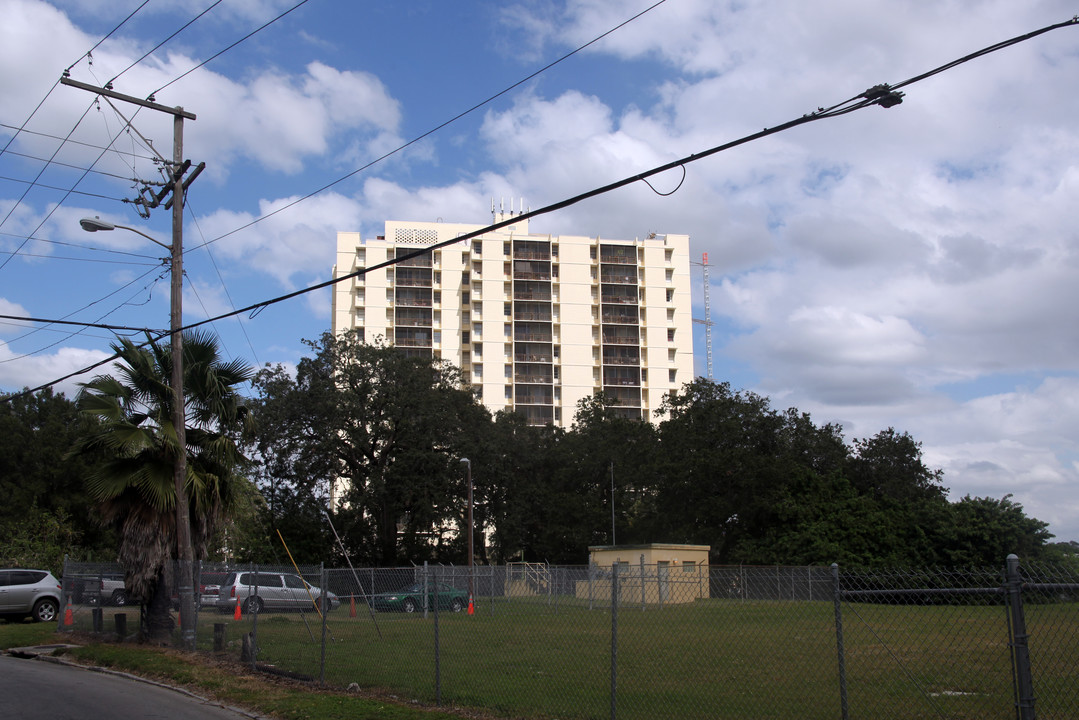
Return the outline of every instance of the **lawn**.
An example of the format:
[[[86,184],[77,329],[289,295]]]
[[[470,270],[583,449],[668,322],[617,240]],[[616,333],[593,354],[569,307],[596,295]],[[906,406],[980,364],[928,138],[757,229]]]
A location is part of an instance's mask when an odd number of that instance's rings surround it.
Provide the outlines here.
[[[434,616],[380,613],[373,620],[360,605],[352,618],[347,605],[328,615],[324,675],[327,685],[386,688],[406,700],[490,709],[510,718],[611,718],[612,619],[609,611],[555,597],[554,603],[520,600],[479,603],[475,615],[441,613],[436,657]],[[832,603],[707,600],[679,606],[621,608],[617,620],[617,716],[621,718],[838,718],[841,712],[834,612]],[[853,717],[998,718],[1014,713],[1005,609],[998,606],[907,606],[844,604],[844,626],[849,707]],[[1074,688],[1079,686],[1079,607],[1072,603],[1032,608],[1031,647],[1040,717],[1073,717],[1079,714]],[[262,614],[258,620],[259,662],[318,678],[322,659],[320,617],[296,614]],[[227,616],[202,616],[199,642],[209,647],[213,622],[227,622],[230,639],[251,628],[248,617],[237,623]]]

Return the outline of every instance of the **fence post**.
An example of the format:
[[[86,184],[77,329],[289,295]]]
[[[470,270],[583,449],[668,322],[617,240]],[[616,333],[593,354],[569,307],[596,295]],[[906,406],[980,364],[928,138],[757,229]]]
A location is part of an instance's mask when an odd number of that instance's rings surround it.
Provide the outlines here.
[[[428,561],[425,560],[423,566],[423,595],[422,606],[424,619],[427,619],[428,613],[428,599],[429,587],[428,572],[429,570]]]
[[[1014,554],[1009,554],[1006,559],[1006,584],[1010,615],[1010,629],[1011,633],[1010,644],[1012,649],[1015,677],[1016,704],[1019,720],[1035,720],[1033,685],[1029,653],[1028,638],[1022,601],[1022,588],[1023,582],[1019,572],[1019,558]]]
[[[436,705],[442,706],[440,663],[440,632],[437,591],[437,583],[438,579],[436,575],[435,582],[435,599],[433,612],[434,616],[434,649],[435,673]],[[425,609],[427,604],[427,563],[425,560],[425,580],[424,584],[425,590]],[[456,577],[455,568],[453,572],[453,577]]]
[[[611,678],[610,701],[610,720],[616,720],[617,692],[617,652],[618,648],[617,637],[617,621],[619,597],[620,593],[618,578],[619,563],[615,562],[612,567],[612,578],[611,585],[612,589],[611,610],[612,621],[611,640]]]
[[[841,710],[842,720],[849,720],[849,712],[845,665],[845,656],[841,607],[842,597],[837,563],[831,564],[832,576],[835,622],[836,628],[837,648]]]
[[[251,666],[253,670],[256,668],[257,657],[258,653],[258,638],[257,634],[259,613],[258,608],[259,602],[257,602],[259,590],[259,566],[255,563],[253,577],[254,575],[253,594],[256,600],[253,604],[252,612],[251,651]]]
[[[593,571],[594,565],[592,560],[590,558],[587,570],[588,591],[589,599],[589,610],[594,609],[593,580]]]
[[[640,576],[641,598],[641,608],[643,612],[646,608],[646,589],[645,576],[646,572],[645,565],[645,556],[642,552],[640,556]]]
[[[57,623],[56,632],[62,632],[64,627],[63,625],[67,606],[70,601],[71,586],[70,586],[72,573],[68,572],[68,556],[65,552],[61,580],[62,585],[61,600],[61,605],[58,609],[57,616]]]
[[[321,630],[320,664],[319,681],[320,686],[325,686],[325,680],[326,645],[327,631],[327,617],[331,607],[328,594],[328,585],[326,571],[323,561],[320,565],[320,584],[321,596],[319,606],[322,621]]]

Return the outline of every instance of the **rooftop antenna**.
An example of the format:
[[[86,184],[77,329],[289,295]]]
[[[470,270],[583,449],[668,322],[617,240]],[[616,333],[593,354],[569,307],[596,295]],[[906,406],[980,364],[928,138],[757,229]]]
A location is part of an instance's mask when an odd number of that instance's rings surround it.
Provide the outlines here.
[[[706,339],[707,377],[709,380],[713,380],[713,364],[712,341],[711,329],[713,325],[710,308],[710,283],[709,274],[708,255],[705,251],[702,256],[702,263],[692,263],[701,265],[703,269],[703,281],[704,319],[693,318],[693,322],[701,324],[705,326]]]

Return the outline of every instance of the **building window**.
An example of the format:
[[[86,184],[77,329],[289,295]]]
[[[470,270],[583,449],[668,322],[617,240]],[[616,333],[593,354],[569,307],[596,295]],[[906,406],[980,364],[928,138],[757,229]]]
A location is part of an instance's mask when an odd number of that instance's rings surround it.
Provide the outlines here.
[[[478,255],[482,255],[482,242],[479,240],[473,240],[472,246],[474,254]]]
[[[690,574],[696,572],[696,561],[683,561],[682,565],[683,573]]]
[[[507,380],[512,379],[513,370],[513,366],[510,364],[506,364],[504,370],[504,375]]]
[[[473,368],[474,377],[478,380],[482,380],[483,372],[482,365],[476,363]]]
[[[669,383],[674,384],[677,382],[676,377],[676,373],[677,373],[676,369],[669,369]]]
[[[512,400],[512,385],[505,385],[505,400]]]
[[[667,331],[668,342],[675,342],[675,329],[670,327]]]
[[[470,331],[466,330],[462,332],[462,344],[466,345],[470,343]]]
[[[674,298],[674,290],[669,288],[670,289],[666,289],[666,299],[668,303],[673,302]]]

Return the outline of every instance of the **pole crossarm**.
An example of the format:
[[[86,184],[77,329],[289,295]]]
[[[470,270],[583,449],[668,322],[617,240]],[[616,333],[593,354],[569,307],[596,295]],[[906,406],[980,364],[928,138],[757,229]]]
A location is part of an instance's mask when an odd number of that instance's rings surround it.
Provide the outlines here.
[[[196,115],[185,110],[181,107],[171,107],[117,92],[109,88],[102,88],[73,80],[65,75],[60,80],[61,84],[92,92],[101,95],[169,114],[191,120],[197,119]]]

